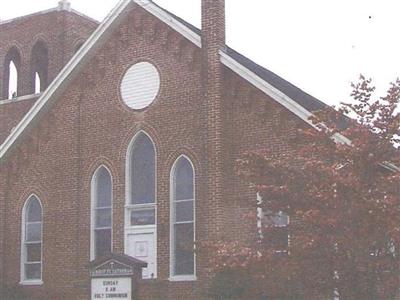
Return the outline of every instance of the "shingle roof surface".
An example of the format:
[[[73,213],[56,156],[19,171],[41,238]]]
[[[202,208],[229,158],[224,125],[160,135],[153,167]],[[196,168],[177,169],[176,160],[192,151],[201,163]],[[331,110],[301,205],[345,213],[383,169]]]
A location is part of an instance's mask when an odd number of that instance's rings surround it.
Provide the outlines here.
[[[250,70],[264,80],[289,97],[306,109],[311,112],[325,108],[328,105],[305,92],[276,74],[262,66],[259,65],[250,59],[238,52],[231,48],[227,46],[225,52],[232,58]],[[176,19],[176,20],[180,22],[196,33],[201,35],[201,30],[183,19],[179,17],[162,7],[153,2],[153,3]]]

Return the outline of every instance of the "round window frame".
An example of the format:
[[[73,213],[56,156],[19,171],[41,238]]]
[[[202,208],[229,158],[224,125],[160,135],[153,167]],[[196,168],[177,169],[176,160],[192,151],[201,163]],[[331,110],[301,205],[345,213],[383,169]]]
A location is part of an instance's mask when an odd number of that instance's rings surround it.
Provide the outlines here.
[[[119,94],[120,100],[126,108],[130,110],[130,111],[141,112],[146,110],[150,108],[158,99],[161,92],[162,86],[162,75],[158,66],[153,61],[144,59],[143,60],[139,60],[131,64],[126,68],[125,69],[122,76],[120,80],[119,89]],[[141,63],[147,63],[151,65],[156,70],[159,80],[159,85],[157,93],[149,104],[142,108],[135,108],[131,106],[130,107],[124,99],[124,98],[122,90],[122,84],[125,78],[128,73],[132,68]]]

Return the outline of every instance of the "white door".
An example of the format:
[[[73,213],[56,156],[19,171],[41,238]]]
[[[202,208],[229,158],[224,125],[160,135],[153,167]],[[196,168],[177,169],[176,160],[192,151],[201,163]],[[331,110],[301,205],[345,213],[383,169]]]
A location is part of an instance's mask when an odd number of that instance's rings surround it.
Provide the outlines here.
[[[127,243],[126,254],[133,257],[143,261],[147,262],[148,264],[147,268],[143,268],[142,277],[143,279],[147,279],[156,278],[156,264],[155,241],[155,233],[134,233],[128,234],[127,239]]]

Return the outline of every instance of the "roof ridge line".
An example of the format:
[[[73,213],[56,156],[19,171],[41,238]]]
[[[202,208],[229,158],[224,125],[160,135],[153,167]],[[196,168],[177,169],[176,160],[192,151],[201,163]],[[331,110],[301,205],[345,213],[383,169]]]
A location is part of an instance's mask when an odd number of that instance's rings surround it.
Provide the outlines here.
[[[27,15],[20,16],[9,19],[4,20],[0,20],[0,26],[12,23],[23,19],[26,18],[37,16],[53,12],[59,12],[63,11],[66,12],[70,12],[87,19],[95,23],[99,24],[101,22],[77,10],[72,8],[68,10],[64,9],[60,9],[57,5],[57,7],[50,8],[48,9],[35,12],[27,14]]]
[[[27,15],[20,16],[9,19],[4,20],[0,20],[0,26],[6,24],[11,23],[15,21],[17,21],[21,19],[34,16],[48,13],[56,11],[59,11],[58,7],[54,7],[48,9],[35,12],[27,14]]]

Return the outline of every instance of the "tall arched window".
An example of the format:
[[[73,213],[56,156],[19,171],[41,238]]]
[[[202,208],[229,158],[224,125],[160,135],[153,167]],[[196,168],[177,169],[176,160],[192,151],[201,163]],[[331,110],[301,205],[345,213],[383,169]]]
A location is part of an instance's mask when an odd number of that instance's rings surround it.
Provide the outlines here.
[[[91,251],[91,259],[104,256],[112,252],[112,180],[109,172],[103,165],[94,173],[92,180],[92,218]]]
[[[3,99],[10,99],[14,98],[18,96],[19,82],[19,70],[21,61],[21,57],[19,52],[16,47],[12,47],[7,54],[4,62],[3,79],[3,88],[2,95]]]
[[[31,54],[31,63],[32,85],[32,92],[37,93],[44,91],[47,87],[48,81],[48,50],[46,45],[43,41],[39,40],[35,44],[32,49]]]
[[[26,202],[23,210],[22,219],[22,239],[21,246],[22,244],[21,259],[21,282],[26,283],[41,284],[42,278],[42,226],[43,224],[42,207],[40,202],[36,196],[31,196]]]
[[[185,156],[180,156],[174,164],[171,171],[171,248],[171,277],[180,278],[178,277],[189,278],[195,278],[195,255],[194,251],[195,231],[195,184],[194,169],[190,160]]]
[[[150,225],[155,224],[155,205],[156,201],[155,196],[155,149],[153,143],[146,133],[139,133],[134,142],[131,155],[130,175],[130,199],[133,210],[131,216],[131,225],[135,226],[142,225]]]
[[[143,132],[138,132],[128,150],[127,161],[127,196],[125,226],[125,253],[131,256],[142,260],[148,262],[148,267],[143,270],[143,278],[155,278],[157,275],[157,269],[156,264],[157,260],[156,215],[156,150],[153,142],[147,134]]]

